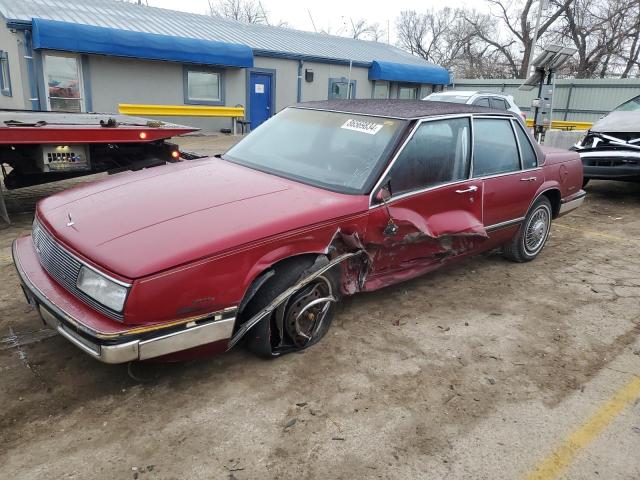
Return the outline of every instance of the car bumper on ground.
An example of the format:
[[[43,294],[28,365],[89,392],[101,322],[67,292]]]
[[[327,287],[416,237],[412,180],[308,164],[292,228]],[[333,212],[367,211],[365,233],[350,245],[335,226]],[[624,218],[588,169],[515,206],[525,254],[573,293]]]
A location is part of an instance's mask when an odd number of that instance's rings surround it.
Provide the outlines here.
[[[40,265],[30,237],[24,237],[14,241],[12,250],[14,262],[28,303],[38,310],[43,322],[77,347],[97,360],[107,363],[120,363],[161,357],[210,344],[222,342],[226,344],[232,334],[235,322],[235,307],[180,321],[142,326],[124,325],[103,316],[86,305],[65,290],[52,279]]]
[[[640,150],[636,151],[613,149],[596,149],[587,151],[578,151],[583,164],[584,178],[589,179],[600,179],[640,181]]]
[[[559,212],[559,216],[565,215],[576,209],[582,205],[584,201],[586,196],[586,192],[584,190],[580,190],[579,192],[564,199],[562,199]]]

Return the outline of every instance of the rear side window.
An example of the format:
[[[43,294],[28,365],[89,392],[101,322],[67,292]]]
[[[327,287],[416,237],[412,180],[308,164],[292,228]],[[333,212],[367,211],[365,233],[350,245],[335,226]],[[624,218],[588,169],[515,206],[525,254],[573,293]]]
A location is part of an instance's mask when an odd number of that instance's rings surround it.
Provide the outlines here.
[[[495,97],[491,97],[490,102],[492,108],[503,110],[508,110],[508,106],[504,99],[499,98]]]
[[[522,156],[522,164],[524,169],[536,168],[538,166],[537,157],[534,149],[530,142],[530,141],[520,122],[513,122],[515,127],[517,134]]]
[[[416,131],[396,160],[390,172],[390,182],[393,195],[431,187],[468,178],[470,161],[470,125],[468,117],[452,119],[424,122]]]
[[[483,106],[488,107],[490,106],[489,101],[490,100],[486,97],[482,97],[482,98],[476,100],[473,104],[477,106]]]
[[[473,177],[479,177],[521,170],[520,165],[518,150],[510,119],[474,119],[474,152]]]

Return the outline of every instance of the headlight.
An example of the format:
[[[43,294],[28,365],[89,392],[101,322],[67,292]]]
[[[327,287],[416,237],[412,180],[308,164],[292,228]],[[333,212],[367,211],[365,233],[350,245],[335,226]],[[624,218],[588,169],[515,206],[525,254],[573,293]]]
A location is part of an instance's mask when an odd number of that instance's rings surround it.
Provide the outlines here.
[[[120,313],[123,309],[127,294],[127,288],[112,281],[90,269],[83,266],[78,276],[77,285],[78,289],[108,308]]]

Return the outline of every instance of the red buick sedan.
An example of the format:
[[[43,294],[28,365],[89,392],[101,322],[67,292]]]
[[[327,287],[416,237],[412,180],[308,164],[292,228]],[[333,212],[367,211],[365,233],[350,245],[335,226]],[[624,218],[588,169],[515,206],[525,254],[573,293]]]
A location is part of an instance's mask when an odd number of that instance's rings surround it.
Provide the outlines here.
[[[552,220],[578,207],[583,201],[581,162],[576,152],[540,149],[513,114],[460,104],[414,101],[349,100],[300,104],[283,110],[220,157],[178,163],[115,176],[54,195],[38,203],[32,235],[14,241],[13,256],[28,302],[38,310],[44,322],[93,358],[111,363],[158,358],[174,360],[197,354],[225,351],[242,341],[255,353],[270,357],[303,349],[319,341],[330,327],[336,304],[343,295],[374,290],[422,275],[445,264],[499,246],[510,261],[532,261],[545,245]]]

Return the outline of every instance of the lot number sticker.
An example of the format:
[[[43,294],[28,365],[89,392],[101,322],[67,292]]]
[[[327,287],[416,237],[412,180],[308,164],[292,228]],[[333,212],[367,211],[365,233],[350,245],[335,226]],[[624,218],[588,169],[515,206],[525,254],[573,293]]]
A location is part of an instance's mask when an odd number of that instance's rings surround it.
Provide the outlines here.
[[[377,133],[383,128],[383,124],[380,124],[366,121],[353,119],[348,119],[341,127],[342,129],[346,129],[368,134],[373,135]]]

